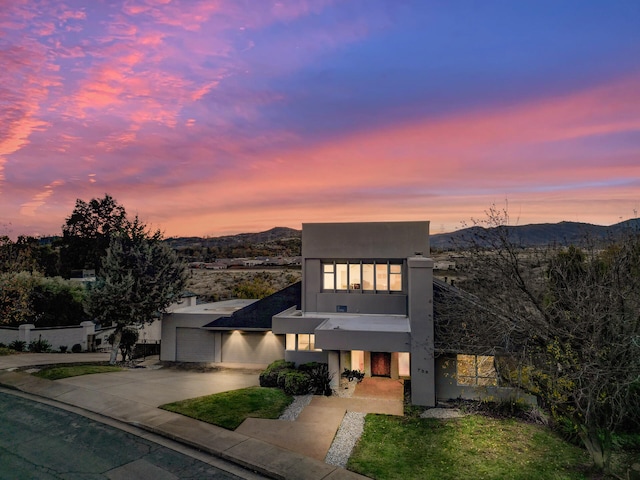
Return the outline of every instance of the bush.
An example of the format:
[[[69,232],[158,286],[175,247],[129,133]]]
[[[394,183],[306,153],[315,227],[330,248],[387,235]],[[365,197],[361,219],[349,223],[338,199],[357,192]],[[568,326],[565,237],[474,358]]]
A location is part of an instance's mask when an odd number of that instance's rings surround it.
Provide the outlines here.
[[[68,348],[68,346],[64,345],[60,345],[62,346],[59,346],[60,353],[66,353]]]
[[[38,339],[30,343],[28,347],[29,352],[36,353],[43,353],[51,351],[51,345],[46,339],[42,339],[41,336]]]
[[[284,390],[285,385],[286,375],[292,372],[296,372],[298,370],[286,368],[288,369],[285,369],[279,370],[277,376],[276,387],[281,389]]]
[[[288,362],[284,360],[276,360],[269,365],[259,376],[260,386],[265,387],[277,387],[278,374],[283,370],[287,369],[291,370],[295,368],[295,364],[292,362]]]
[[[343,378],[347,378],[350,381],[354,379],[355,379],[359,382],[363,379],[365,375],[363,371],[357,370],[349,370],[346,367],[341,375]]]
[[[1,342],[0,343],[0,348],[8,348],[7,345]]]
[[[78,343],[73,345],[71,351],[74,353],[79,353],[82,351],[82,347],[81,344]]]
[[[18,340],[14,340],[9,344],[9,348],[15,351],[19,352],[23,352],[25,349],[27,345],[25,341]]]
[[[303,395],[311,393],[311,377],[306,373],[298,371],[292,371],[284,374],[284,392],[289,395]]]
[[[315,395],[322,395],[329,396],[333,393],[330,384],[332,377],[329,373],[328,366],[326,363],[310,362],[309,363],[303,364],[298,367],[299,371],[309,374],[311,391]]]

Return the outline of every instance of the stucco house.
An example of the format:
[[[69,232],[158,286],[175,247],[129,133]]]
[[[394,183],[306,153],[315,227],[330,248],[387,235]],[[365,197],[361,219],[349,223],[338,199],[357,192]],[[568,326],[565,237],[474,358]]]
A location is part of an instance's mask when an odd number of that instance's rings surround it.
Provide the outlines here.
[[[336,387],[343,369],[363,371],[367,375],[411,380],[411,402],[417,405],[434,406],[438,400],[454,398],[501,398],[519,396],[528,401],[534,400],[511,389],[499,386],[494,359],[485,349],[473,346],[473,332],[458,331],[463,342],[450,342],[445,345],[437,337],[445,337],[455,323],[463,326],[468,315],[491,314],[481,310],[474,299],[448,284],[433,278],[434,261],[429,257],[429,221],[407,222],[335,223],[316,223],[302,224],[302,282],[260,301],[231,301],[240,303],[192,307],[191,311],[177,310],[163,321],[162,360],[265,363],[280,357],[298,364],[312,361],[327,362]],[[261,321],[245,321],[247,311],[259,316]],[[234,307],[236,312],[215,310]]]

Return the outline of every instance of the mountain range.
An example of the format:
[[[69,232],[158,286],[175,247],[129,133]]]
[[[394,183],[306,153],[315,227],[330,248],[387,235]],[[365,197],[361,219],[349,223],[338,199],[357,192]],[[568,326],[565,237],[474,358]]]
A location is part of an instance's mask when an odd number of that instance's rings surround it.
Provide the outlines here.
[[[640,218],[627,220],[610,226],[605,226],[576,222],[567,222],[535,224],[516,226],[506,226],[510,236],[523,246],[537,246],[553,244],[566,245],[583,243],[586,239],[597,240],[603,240],[630,230],[640,233]],[[284,227],[276,227],[266,231],[257,233],[246,233],[217,237],[173,237],[166,240],[173,248],[190,247],[217,247],[221,248],[245,245],[267,245],[271,243],[286,241],[299,241],[301,234],[300,230]],[[463,244],[471,238],[479,238],[492,230],[481,227],[475,226],[448,233],[430,235],[431,248],[438,249],[454,249]]]

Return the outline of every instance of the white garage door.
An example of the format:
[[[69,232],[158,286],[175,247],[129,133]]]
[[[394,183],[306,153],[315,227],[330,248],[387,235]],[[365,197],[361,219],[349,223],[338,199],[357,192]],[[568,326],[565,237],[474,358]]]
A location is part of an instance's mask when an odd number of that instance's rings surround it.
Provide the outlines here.
[[[209,331],[196,328],[190,328],[178,327],[176,330],[176,361],[183,362],[215,362],[215,357],[214,355],[215,351],[214,336]]]
[[[222,336],[222,361],[233,363],[248,363],[269,364],[275,360],[284,358],[284,343],[283,336],[276,336],[270,332],[266,333],[258,332],[236,332],[230,333],[224,333]]]

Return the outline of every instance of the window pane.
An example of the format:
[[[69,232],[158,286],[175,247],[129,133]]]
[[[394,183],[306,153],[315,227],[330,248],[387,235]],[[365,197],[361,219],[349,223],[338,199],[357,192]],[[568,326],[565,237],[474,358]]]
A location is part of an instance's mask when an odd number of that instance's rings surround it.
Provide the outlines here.
[[[309,350],[315,350],[315,336],[314,334],[310,334],[309,337]]]
[[[299,334],[298,337],[298,350],[310,350],[309,334]]]
[[[494,365],[494,356],[477,356],[477,367],[478,377],[483,377],[496,378],[497,374]]]
[[[392,291],[401,291],[402,289],[402,275],[400,274],[395,273],[391,273],[389,279],[389,289]]]
[[[348,286],[347,265],[345,264],[336,264],[336,289],[341,290],[347,290]]]
[[[286,334],[286,350],[296,350],[296,335],[294,334]]]
[[[390,267],[390,271],[392,274],[395,273],[401,273],[401,268],[402,266],[398,264],[391,264]]]
[[[335,289],[335,269],[333,264],[323,264],[323,289],[327,290],[331,290]]]
[[[374,264],[362,264],[362,290],[374,290]]]
[[[360,263],[356,264],[349,264],[349,281],[350,289],[355,290],[361,290],[360,267]]]
[[[457,375],[459,380],[461,376],[462,377],[475,377],[476,373],[475,366],[475,355],[466,355],[458,354],[457,357]]]
[[[388,264],[376,264],[376,290],[388,290]]]

